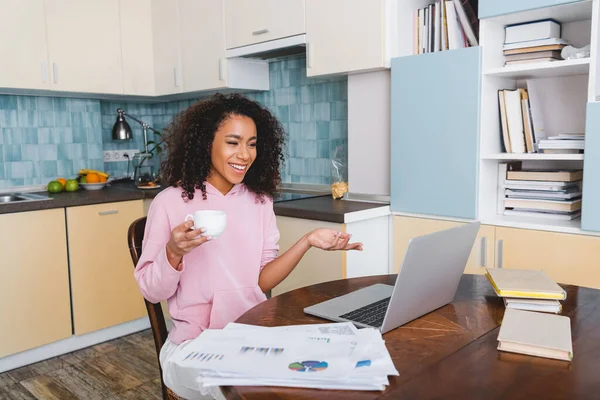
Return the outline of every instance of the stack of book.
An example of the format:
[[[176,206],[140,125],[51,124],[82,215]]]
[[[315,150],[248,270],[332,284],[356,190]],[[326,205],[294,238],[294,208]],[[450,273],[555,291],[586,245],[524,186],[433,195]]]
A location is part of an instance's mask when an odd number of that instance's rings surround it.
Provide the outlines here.
[[[561,38],[561,25],[557,21],[550,19],[543,20],[505,26],[505,39],[503,48],[505,57],[505,65],[527,63],[545,61],[551,61],[562,60],[561,51],[569,42]]]
[[[499,163],[498,214],[543,218],[558,220],[572,220],[581,216],[581,198],[582,194],[581,187],[583,176],[583,170],[514,170],[508,171],[506,163]]]
[[[536,143],[535,134],[530,105],[528,90],[523,88],[511,90],[507,89],[498,91],[499,101],[500,121],[504,148],[507,153],[532,153],[536,152]]]
[[[414,55],[461,48],[478,45],[478,36],[479,22],[477,16],[477,1],[471,0],[436,0],[435,3],[414,11],[413,44]]]
[[[503,298],[506,308],[498,336],[498,350],[508,352],[569,361],[573,359],[573,353],[570,320],[567,316],[554,315],[562,312],[562,307],[560,301],[566,299],[566,291],[542,271],[529,270],[486,268],[486,276],[497,296]]]
[[[496,268],[486,268],[486,276],[493,288],[497,296],[502,297],[507,309],[516,309],[542,312],[559,313],[563,310],[560,301],[566,299],[566,291],[542,271],[518,269]]]
[[[546,138],[539,141],[538,146],[539,151],[543,153],[562,154],[583,153],[585,145],[585,138],[584,134],[559,134],[559,135]]]

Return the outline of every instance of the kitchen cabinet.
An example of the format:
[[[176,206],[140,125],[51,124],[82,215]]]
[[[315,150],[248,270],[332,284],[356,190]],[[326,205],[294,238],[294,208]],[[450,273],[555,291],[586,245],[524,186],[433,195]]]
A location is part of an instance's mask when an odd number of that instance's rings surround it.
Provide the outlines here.
[[[123,94],[123,84],[119,8],[119,0],[88,1],[72,0],[46,0],[46,24],[51,76],[51,89],[56,91],[114,94]]]
[[[496,227],[495,238],[498,246],[497,267],[523,269],[543,270],[554,280],[560,283],[569,284],[600,289],[600,237],[580,235],[502,227]]]
[[[2,40],[0,40],[0,57],[3,61],[0,65],[0,88],[49,89],[50,85],[48,74],[48,51],[46,43],[46,30],[44,0],[31,0],[24,2],[20,0],[0,0],[0,25],[2,29]]]
[[[586,114],[585,141],[585,153],[584,164],[581,227],[584,230],[600,232],[600,102],[587,103]]]
[[[80,335],[147,316],[142,296],[133,275],[133,268],[126,238],[126,233],[131,222],[143,215],[143,200],[137,200],[66,208],[71,281],[74,333]]]
[[[125,95],[137,95],[154,96],[154,84],[154,57],[152,23],[152,0],[119,0],[122,63],[123,75],[123,91]]]
[[[72,334],[66,235],[64,215],[64,209],[25,212],[0,215],[0,252],[2,256],[2,265],[0,271],[0,297],[2,324],[0,331],[0,358],[13,354],[67,338]]]
[[[385,6],[386,0],[306,0],[307,76],[312,76],[384,68],[386,63],[386,23]]]
[[[250,1],[244,0],[225,0],[225,14],[226,44],[228,49],[244,46],[305,33],[305,0],[254,0]]]
[[[479,123],[481,68],[481,51],[480,46],[426,54],[415,56],[405,56],[392,59],[391,76],[391,210],[406,213],[473,219],[477,217],[477,202],[479,159]],[[440,65],[445,66],[440,74]]]
[[[346,277],[345,252],[337,251],[326,251],[319,249],[311,248],[300,261],[296,268],[292,271],[288,277],[272,290],[271,294],[274,296],[299,288],[328,281],[342,279]],[[278,228],[280,232],[279,250],[279,254],[283,254],[305,234],[315,229],[322,228],[329,228],[341,231],[344,231],[344,224],[280,216],[276,217]]]
[[[464,223],[444,220],[399,216],[393,216],[393,253],[394,273],[398,273],[402,262],[411,239],[415,237],[456,227]],[[494,248],[495,226],[481,225],[466,265],[464,273],[469,274],[485,274],[485,267],[494,267]]]
[[[181,56],[184,88],[185,92],[196,91],[224,87],[226,83],[225,35],[223,9],[224,9],[223,0],[179,0],[181,51]]]
[[[154,67],[155,95],[168,95],[182,92],[182,81],[180,53],[179,18],[178,2],[170,0],[152,0],[153,57]],[[202,55],[202,50],[197,49],[198,54]]]
[[[501,1],[493,0],[479,0],[478,5],[478,13],[480,19],[493,17],[513,13],[536,9],[570,3],[579,2],[583,0],[505,0]]]

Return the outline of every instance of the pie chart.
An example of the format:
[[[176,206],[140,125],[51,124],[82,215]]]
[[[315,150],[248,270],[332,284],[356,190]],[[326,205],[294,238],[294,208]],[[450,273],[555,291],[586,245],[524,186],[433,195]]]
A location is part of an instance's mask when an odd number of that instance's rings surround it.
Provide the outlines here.
[[[328,366],[327,362],[323,361],[303,361],[301,362],[294,362],[289,365],[289,369],[294,371],[301,372],[316,372],[326,370]]]

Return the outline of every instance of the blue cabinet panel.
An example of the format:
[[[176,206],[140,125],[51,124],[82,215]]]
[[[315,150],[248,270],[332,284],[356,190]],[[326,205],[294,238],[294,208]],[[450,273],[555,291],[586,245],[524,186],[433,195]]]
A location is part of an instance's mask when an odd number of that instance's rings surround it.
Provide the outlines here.
[[[600,231],[600,102],[595,102],[587,104],[586,117],[585,148],[584,163],[583,193],[582,208],[582,230]]]
[[[583,0],[479,0],[478,7],[478,13],[480,19],[529,10],[551,6],[570,3],[578,2]]]
[[[392,59],[391,72],[391,206],[393,211],[465,218],[477,218],[477,185],[478,177],[480,88],[481,76],[481,53],[480,46]]]

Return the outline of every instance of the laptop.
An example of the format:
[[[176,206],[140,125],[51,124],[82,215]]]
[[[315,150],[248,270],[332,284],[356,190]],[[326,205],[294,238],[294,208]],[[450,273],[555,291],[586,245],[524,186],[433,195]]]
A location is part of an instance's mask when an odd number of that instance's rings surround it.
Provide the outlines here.
[[[447,304],[453,300],[480,226],[480,222],[473,222],[449,229],[417,237],[411,239],[394,286],[383,284],[375,284],[312,306],[305,308],[304,313],[330,320],[342,322],[352,322],[355,326],[376,328],[385,333]]]

